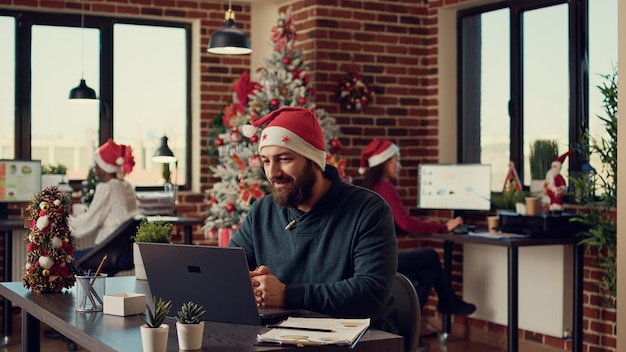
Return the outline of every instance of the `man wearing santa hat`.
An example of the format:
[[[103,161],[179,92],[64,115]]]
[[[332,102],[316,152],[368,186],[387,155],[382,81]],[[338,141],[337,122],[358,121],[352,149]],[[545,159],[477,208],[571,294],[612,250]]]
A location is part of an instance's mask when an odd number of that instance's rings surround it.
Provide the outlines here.
[[[96,178],[100,181],[96,186],[94,195],[87,211],[76,216],[70,216],[69,225],[76,242],[78,250],[74,252],[75,261],[90,251],[92,247],[102,242],[126,220],[139,214],[139,210],[136,201],[136,197],[133,187],[122,178],[133,170],[135,163],[130,146],[115,143],[111,138],[94,152],[95,170]]]
[[[253,136],[257,127],[267,124],[260,134],[258,147],[266,174],[271,186],[271,193],[254,203],[241,226],[231,239],[229,246],[244,247],[250,267],[253,287],[258,306],[282,307],[309,310],[335,317],[371,318],[372,327],[396,332],[393,320],[388,317],[392,302],[390,291],[397,267],[397,246],[391,209],[380,196],[366,189],[343,182],[334,167],[326,164],[326,152],[324,136],[317,117],[311,110],[295,107],[286,107],[277,110],[254,122],[252,126],[242,128],[244,135]]]
[[[563,211],[563,200],[566,189],[566,182],[564,177],[560,174],[563,163],[567,156],[573,152],[573,148],[560,156],[552,162],[550,170],[546,174],[545,180],[543,186],[545,192],[549,198],[550,203],[549,208],[550,211]]]

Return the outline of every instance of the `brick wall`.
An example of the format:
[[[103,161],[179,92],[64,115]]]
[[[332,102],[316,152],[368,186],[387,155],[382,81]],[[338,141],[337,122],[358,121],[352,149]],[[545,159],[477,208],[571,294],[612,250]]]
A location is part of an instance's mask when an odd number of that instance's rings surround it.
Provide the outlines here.
[[[413,207],[416,202],[416,188],[417,166],[420,162],[438,162],[438,72],[437,13],[441,7],[450,3],[460,3],[469,1],[413,1],[381,0],[373,1],[299,0],[284,5],[292,5],[298,31],[298,45],[304,52],[304,60],[308,64],[316,95],[317,106],[336,118],[342,130],[343,155],[348,159],[347,172],[358,181],[359,153],[372,138],[383,137],[391,139],[401,147],[403,167],[398,190],[408,207]],[[211,121],[222,105],[230,99],[232,83],[242,71],[251,68],[248,56],[219,56],[206,53],[206,46],[211,32],[221,26],[227,3],[223,1],[193,0],[186,1],[170,0],[100,0],[96,1],[84,0],[86,11],[99,14],[129,16],[141,15],[159,18],[192,18],[200,21],[200,122],[200,140],[193,143],[199,143],[202,152],[199,165],[201,193],[180,192],[178,211],[183,216],[198,217],[206,209],[204,193],[215,180],[211,178],[208,166],[211,161],[205,152]],[[601,308],[599,301],[599,270],[593,263],[593,252],[585,256],[584,309],[584,351],[616,351],[616,310]],[[376,94],[371,105],[360,111],[345,111],[340,107],[337,90],[340,79],[351,70],[373,81]],[[82,7],[79,1],[0,0],[0,7],[16,7],[39,11],[60,10],[76,13]],[[521,331],[521,338],[569,349],[572,345],[558,338]],[[250,5],[234,2],[233,6],[239,27],[248,32],[250,28]],[[506,328],[470,318],[468,323],[473,327],[505,336]],[[462,290],[462,252],[456,250],[454,267],[455,289]],[[426,316],[437,316],[433,309],[427,309]],[[424,245],[437,247],[441,243],[433,242]],[[434,214],[445,218],[450,214]],[[196,238],[203,235],[197,230]]]

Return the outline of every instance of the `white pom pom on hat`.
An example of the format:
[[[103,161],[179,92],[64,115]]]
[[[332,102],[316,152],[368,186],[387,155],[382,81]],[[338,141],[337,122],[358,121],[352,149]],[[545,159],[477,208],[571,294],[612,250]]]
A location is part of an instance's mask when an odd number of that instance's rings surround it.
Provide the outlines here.
[[[373,167],[381,164],[396,155],[400,155],[399,147],[387,139],[375,139],[369,143],[363,151],[361,155],[360,167],[359,167],[358,171],[361,175],[365,174],[367,167]]]
[[[250,125],[241,126],[240,130],[245,136],[250,137],[256,133],[257,128],[265,124],[268,124],[262,131],[259,143],[259,151],[266,146],[280,146],[291,150],[311,160],[317,164],[324,170],[326,163],[326,152],[324,135],[321,126],[317,117],[312,111],[305,108],[295,107],[284,107],[274,111],[255,121]]]

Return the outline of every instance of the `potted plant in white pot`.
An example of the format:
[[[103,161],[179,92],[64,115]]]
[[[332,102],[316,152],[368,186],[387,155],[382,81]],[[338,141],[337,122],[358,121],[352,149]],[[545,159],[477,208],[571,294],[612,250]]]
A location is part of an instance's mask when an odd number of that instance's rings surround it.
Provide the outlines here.
[[[163,322],[169,313],[171,308],[171,301],[166,302],[161,298],[154,296],[153,299],[153,308],[146,302],[146,317],[140,316],[144,323],[141,327],[140,325],[143,350],[145,352],[165,352],[167,347],[167,342],[169,330],[169,326]]]
[[[204,322],[202,318],[205,312],[203,307],[190,301],[191,302],[184,303],[176,315],[176,325],[178,340],[178,345],[181,350],[197,350],[201,349],[204,329]]]
[[[155,221],[148,221],[145,217],[137,227],[137,231],[133,238],[135,243],[133,245],[133,258],[136,278],[142,280],[147,280],[145,269],[137,243],[143,242],[164,243],[171,243],[171,232],[172,224]]]
[[[556,140],[540,139],[534,141],[534,142],[530,149],[530,157],[529,155],[531,180],[530,187],[530,193],[537,197],[542,196],[546,198],[542,200],[545,204],[548,201],[547,196],[543,195],[543,184],[546,178],[546,174],[550,169],[552,164],[557,158],[559,156],[558,151],[558,144]]]
[[[42,165],[42,179],[41,183],[42,187],[42,190],[50,186],[57,186],[57,187],[61,184],[66,184],[66,179],[67,167],[63,164],[59,163],[57,164],[46,164]]]

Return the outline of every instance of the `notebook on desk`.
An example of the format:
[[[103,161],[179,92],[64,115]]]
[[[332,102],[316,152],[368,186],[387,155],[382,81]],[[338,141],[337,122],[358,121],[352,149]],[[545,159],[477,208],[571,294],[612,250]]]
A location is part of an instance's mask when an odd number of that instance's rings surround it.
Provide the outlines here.
[[[172,302],[170,316],[175,316],[182,304],[190,301],[203,306],[206,311],[203,320],[252,325],[258,325],[287,316],[298,311],[279,308],[258,308],[253,293],[245,251],[241,248],[218,247],[155,243],[138,243],[139,248],[144,265],[150,289],[152,295]]]

